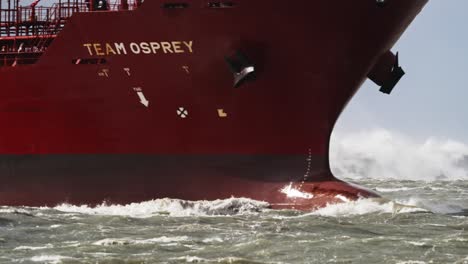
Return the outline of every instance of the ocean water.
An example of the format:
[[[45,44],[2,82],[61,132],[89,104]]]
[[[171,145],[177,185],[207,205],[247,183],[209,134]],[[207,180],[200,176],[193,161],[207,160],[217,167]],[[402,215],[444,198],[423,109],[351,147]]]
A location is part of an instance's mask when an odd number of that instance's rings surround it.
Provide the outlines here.
[[[330,206],[314,212],[278,211],[268,209],[266,203],[238,198],[207,202],[193,202],[165,199],[127,205],[103,205],[95,208],[73,206],[65,204],[52,208],[0,207],[0,263],[468,263],[468,181],[443,181],[429,182],[393,180],[367,180],[357,182],[379,191],[386,199],[363,200]]]
[[[169,199],[162,199],[126,205],[102,205],[94,208],[64,204],[51,208],[10,207],[0,206],[0,263],[405,263],[409,264],[430,263],[468,263],[468,157],[468,147],[461,143],[431,139],[419,143],[402,138],[386,131],[375,131],[364,136],[356,135],[336,138],[332,150],[332,164],[334,173],[347,180],[377,191],[383,195],[381,199],[366,199],[328,206],[317,211],[307,212],[288,210],[270,210],[267,203],[234,197],[226,200],[193,202]]]

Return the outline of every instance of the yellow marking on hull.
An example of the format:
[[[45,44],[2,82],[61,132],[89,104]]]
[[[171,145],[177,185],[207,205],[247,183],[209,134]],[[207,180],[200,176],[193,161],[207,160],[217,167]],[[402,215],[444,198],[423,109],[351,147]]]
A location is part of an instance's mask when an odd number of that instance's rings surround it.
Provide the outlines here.
[[[224,113],[224,109],[218,109],[217,112],[218,112],[218,116],[221,118],[227,118],[228,116],[228,115],[225,111]]]

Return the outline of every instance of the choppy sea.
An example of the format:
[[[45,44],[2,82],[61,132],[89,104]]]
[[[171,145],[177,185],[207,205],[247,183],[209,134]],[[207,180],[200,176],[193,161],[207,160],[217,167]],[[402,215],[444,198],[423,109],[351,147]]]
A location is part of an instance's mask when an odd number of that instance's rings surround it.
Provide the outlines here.
[[[362,180],[357,183],[377,190],[388,199],[365,200],[330,206],[314,212],[278,211],[267,209],[267,204],[257,201],[236,198],[207,202],[193,202],[165,199],[127,205],[104,205],[94,208],[83,206],[79,207],[65,204],[52,208],[0,207],[0,263],[468,263],[468,181],[446,181],[430,182],[391,180]]]
[[[0,206],[0,263],[409,263],[468,263],[468,177],[463,158],[468,149],[450,142],[419,145],[405,149],[386,150],[379,153],[371,148],[343,152],[342,149],[349,149],[345,140],[334,148],[334,159],[340,161],[334,165],[335,174],[349,176],[347,180],[377,191],[385,198],[362,200],[328,206],[317,211],[307,212],[288,210],[270,210],[265,202],[236,198],[226,200],[193,202],[169,199],[162,199],[127,205],[102,205],[94,208],[64,204],[51,208],[10,207]],[[427,172],[427,175],[412,174],[413,171]],[[405,160],[405,155],[411,156],[412,161]],[[386,163],[393,159],[390,166]]]

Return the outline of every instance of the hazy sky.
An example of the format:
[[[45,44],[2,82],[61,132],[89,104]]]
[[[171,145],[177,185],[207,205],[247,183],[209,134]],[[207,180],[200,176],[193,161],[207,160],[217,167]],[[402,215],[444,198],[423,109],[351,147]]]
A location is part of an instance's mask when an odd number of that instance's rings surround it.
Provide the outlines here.
[[[424,139],[428,137],[448,138],[462,141],[468,143],[468,0],[430,0],[428,4],[399,41],[393,51],[400,51],[400,61],[407,74],[403,78],[390,97],[378,92],[378,87],[370,81],[365,84],[350,103],[338,122],[336,130],[340,134],[352,131],[359,131],[371,128],[382,128],[406,134],[412,137]]]

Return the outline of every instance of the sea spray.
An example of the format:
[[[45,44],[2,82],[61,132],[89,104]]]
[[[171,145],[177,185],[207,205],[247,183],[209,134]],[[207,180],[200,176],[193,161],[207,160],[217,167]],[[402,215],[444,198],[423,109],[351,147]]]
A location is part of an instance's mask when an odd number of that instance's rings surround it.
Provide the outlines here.
[[[382,129],[373,130],[343,135],[335,134],[331,142],[330,159],[333,173],[340,178],[354,178],[391,179],[433,181],[440,180],[468,180],[468,145],[452,140],[443,140],[435,138],[429,138],[421,142],[404,135]]]

